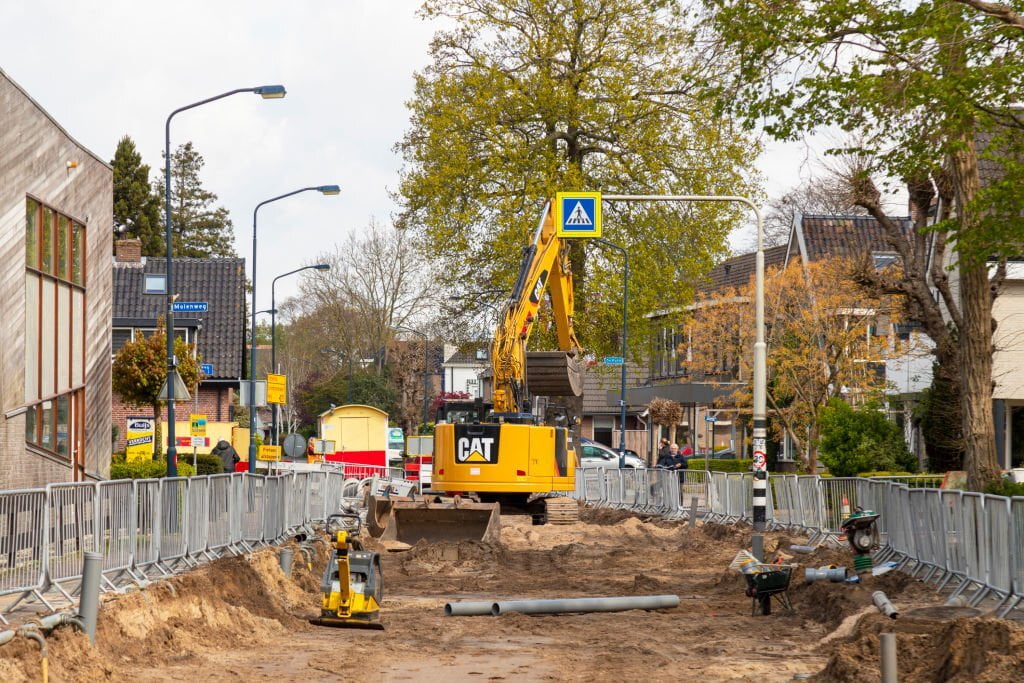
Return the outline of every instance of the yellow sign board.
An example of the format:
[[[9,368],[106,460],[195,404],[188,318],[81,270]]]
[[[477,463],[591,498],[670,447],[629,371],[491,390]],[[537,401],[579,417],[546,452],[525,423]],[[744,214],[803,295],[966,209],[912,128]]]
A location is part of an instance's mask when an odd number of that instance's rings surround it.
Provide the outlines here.
[[[561,238],[596,238],[601,236],[601,192],[560,192],[556,194],[554,205],[554,218],[557,236]]]
[[[154,450],[155,420],[150,417],[128,417],[126,427],[126,461],[131,462],[142,460],[151,460]]]
[[[207,415],[203,414],[190,414],[190,435],[196,437],[206,437]]]
[[[281,447],[272,445],[261,445],[258,450],[257,459],[264,461],[277,461],[281,460]]]
[[[267,374],[267,404],[283,404],[287,403],[287,382],[286,375],[280,374]]]

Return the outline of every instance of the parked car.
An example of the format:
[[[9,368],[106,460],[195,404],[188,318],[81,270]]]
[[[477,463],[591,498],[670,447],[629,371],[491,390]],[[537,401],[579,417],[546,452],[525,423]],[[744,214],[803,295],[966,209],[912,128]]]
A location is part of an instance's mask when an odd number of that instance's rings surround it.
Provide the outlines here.
[[[580,467],[594,467],[619,468],[619,455],[618,451],[586,438],[581,438],[580,453]],[[646,462],[633,451],[627,450],[625,454],[625,468],[646,468]]]

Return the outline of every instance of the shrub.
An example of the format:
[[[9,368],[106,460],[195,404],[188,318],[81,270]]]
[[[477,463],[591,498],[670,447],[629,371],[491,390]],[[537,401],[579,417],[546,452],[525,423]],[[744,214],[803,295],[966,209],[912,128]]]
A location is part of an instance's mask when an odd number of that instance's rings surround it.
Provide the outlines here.
[[[218,474],[224,473],[223,464],[221,460],[218,456],[211,454],[197,454],[196,461],[197,472],[199,475]],[[179,456],[179,464],[185,460],[190,466],[192,462],[192,454],[184,454]]]
[[[819,452],[821,460],[833,475],[840,477],[855,476],[861,472],[898,470],[915,471],[917,462],[907,449],[899,426],[887,419],[875,403],[869,403],[856,410],[840,399],[832,399],[820,413],[819,422],[821,437]]]
[[[1024,482],[1017,483],[1006,479],[1002,479],[997,482],[990,483],[986,488],[985,492],[990,494],[1009,497],[1016,496],[1024,496]]]
[[[752,459],[708,459],[708,468],[711,471],[728,472],[747,472],[751,470],[752,464]],[[704,460],[703,456],[695,456],[688,459],[688,469],[702,471],[704,468]]]
[[[112,479],[138,479],[157,478],[166,476],[167,464],[165,459],[136,461],[128,462],[122,458],[112,459],[110,477]],[[193,476],[195,473],[191,465],[179,457],[178,470],[179,476]]]

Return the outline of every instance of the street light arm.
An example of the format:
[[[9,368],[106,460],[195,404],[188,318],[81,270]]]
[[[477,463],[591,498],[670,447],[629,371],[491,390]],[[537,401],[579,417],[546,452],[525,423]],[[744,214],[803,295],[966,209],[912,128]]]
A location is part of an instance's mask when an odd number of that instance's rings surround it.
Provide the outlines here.
[[[174,388],[173,375],[176,371],[177,362],[174,354],[173,267],[172,212],[171,201],[171,172],[170,127],[172,119],[179,113],[221,99],[244,92],[258,93],[265,97],[276,98],[285,96],[285,88],[279,85],[235,89],[177,108],[170,113],[165,123],[165,202],[166,280],[167,315],[166,319],[168,380],[167,407],[168,431],[167,476],[172,477],[177,476],[177,453],[175,437],[175,423]]]
[[[309,191],[318,190],[319,186],[311,186],[292,191],[263,201],[256,205],[253,214],[253,224],[255,229],[257,217],[257,213],[262,206],[303,192]]]
[[[257,92],[261,87],[253,87],[249,88],[242,88],[231,90],[209,98],[186,105],[171,112],[167,119],[165,127],[168,137],[171,119],[177,114],[202,105],[240,93],[247,92]]]

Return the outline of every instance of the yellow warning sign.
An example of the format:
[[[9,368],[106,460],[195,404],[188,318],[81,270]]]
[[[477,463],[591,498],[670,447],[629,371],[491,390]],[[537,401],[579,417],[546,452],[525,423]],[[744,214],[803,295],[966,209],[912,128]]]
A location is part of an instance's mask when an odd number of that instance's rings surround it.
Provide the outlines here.
[[[267,404],[287,404],[287,380],[286,375],[280,374],[267,374]]]
[[[277,461],[281,460],[281,447],[272,445],[261,445],[258,450],[257,459],[264,461]]]

